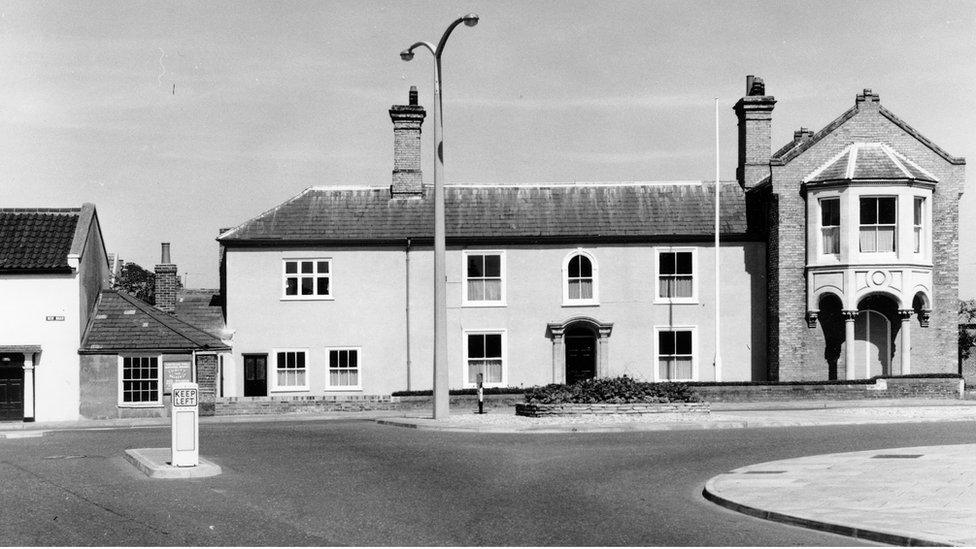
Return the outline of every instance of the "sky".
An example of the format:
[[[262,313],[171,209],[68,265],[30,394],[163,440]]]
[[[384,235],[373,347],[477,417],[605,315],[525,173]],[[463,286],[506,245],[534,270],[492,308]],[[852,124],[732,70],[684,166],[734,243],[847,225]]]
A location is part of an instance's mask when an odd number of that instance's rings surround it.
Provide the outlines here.
[[[423,50],[408,64],[397,53],[418,40],[436,42],[450,21],[470,11],[481,15],[477,27],[457,27],[443,53],[446,179],[456,183],[689,180],[714,178],[714,98],[719,98],[721,179],[734,180],[737,131],[732,105],[744,94],[746,74],[761,76],[777,102],[773,115],[773,150],[788,142],[801,125],[817,131],[854,104],[855,95],[867,87],[879,94],[883,105],[953,155],[976,160],[976,2],[828,2],[507,1],[44,2],[3,0],[0,4],[0,207],[64,207],[95,203],[108,250],[151,269],[159,260],[160,241],[172,243],[172,257],[189,287],[217,287],[218,229],[237,225],[312,186],[386,186],[391,182],[393,136],[388,107],[406,102],[409,86],[418,86],[421,105],[432,105],[433,60]],[[976,178],[970,165],[960,214],[960,296],[976,298]],[[425,180],[433,174],[431,117],[423,141]]]

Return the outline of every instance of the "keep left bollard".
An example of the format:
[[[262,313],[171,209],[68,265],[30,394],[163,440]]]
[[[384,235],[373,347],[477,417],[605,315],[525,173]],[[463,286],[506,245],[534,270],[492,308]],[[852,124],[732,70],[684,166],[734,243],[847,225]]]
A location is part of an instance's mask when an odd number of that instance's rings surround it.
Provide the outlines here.
[[[197,383],[187,382],[177,382],[172,385],[171,429],[171,465],[177,467],[196,467],[199,462],[199,432],[198,428],[199,406],[199,391]]]

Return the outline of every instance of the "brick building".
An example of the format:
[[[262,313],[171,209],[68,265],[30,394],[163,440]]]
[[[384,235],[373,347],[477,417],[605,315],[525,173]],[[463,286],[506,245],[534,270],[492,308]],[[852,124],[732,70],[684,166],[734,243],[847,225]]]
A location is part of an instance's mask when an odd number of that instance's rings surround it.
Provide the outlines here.
[[[790,143],[772,153],[771,130],[774,97],[766,95],[762,80],[748,77],[746,94],[734,107],[739,123],[739,163],[736,182],[641,182],[448,186],[446,190],[449,378],[451,387],[469,387],[480,372],[489,385],[533,385],[620,374],[651,380],[823,380],[957,370],[955,338],[958,253],[958,200],[964,182],[964,161],[947,154],[885,108],[869,89],[857,95],[854,106],[817,133],[801,128]],[[422,184],[420,139],[425,113],[412,90],[408,104],[393,106],[394,162],[392,185],[317,186],[221,234],[221,282],[228,328],[236,332],[224,395],[235,397],[385,394],[400,389],[430,389],[432,351],[432,192]],[[712,208],[716,186],[722,191],[720,267],[723,323],[731,329],[722,337],[723,370],[718,373],[711,362],[717,346],[712,330],[715,307]]]

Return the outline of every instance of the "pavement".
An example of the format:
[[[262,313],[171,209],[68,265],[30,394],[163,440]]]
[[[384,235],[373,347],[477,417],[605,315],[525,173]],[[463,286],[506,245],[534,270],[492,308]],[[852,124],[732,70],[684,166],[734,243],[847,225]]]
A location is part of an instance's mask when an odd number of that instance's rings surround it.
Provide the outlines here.
[[[706,483],[704,494],[706,498],[725,507],[757,517],[893,545],[925,545],[976,546],[976,444],[914,447],[821,455],[762,463],[739,468],[712,478]]]
[[[899,545],[976,545],[976,444],[900,448],[809,456],[740,467],[708,480],[702,495],[721,506],[752,516],[866,540]],[[590,433],[726,429],[945,422],[976,422],[976,401],[903,400],[886,401],[816,401],[783,403],[713,404],[711,413],[659,414],[636,416],[581,416],[557,418],[527,418],[514,415],[514,409],[492,409],[483,415],[455,408],[447,418],[434,420],[429,410],[295,414],[268,416],[220,416],[201,418],[201,423],[226,423],[368,419],[382,425],[434,431],[478,433]],[[158,427],[170,424],[168,417],[52,423],[0,423],[0,438],[40,436],[51,431]]]

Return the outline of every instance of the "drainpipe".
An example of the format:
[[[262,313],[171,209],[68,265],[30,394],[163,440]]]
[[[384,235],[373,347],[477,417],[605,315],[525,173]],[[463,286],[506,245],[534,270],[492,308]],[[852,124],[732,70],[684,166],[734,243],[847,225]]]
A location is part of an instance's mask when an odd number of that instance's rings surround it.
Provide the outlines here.
[[[410,257],[411,239],[407,237],[405,245],[405,322],[406,348],[406,363],[407,391],[411,390],[411,358],[410,335]]]

